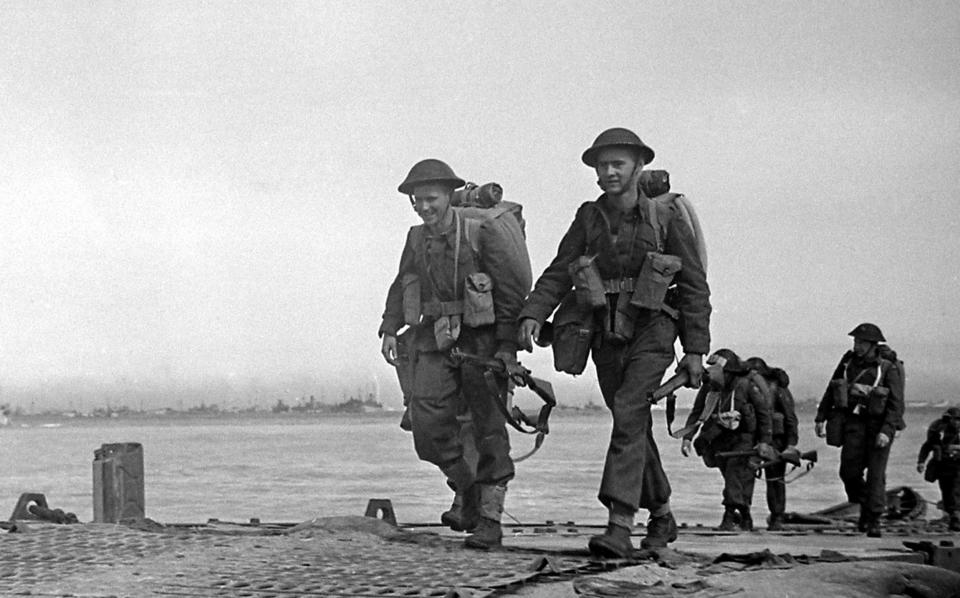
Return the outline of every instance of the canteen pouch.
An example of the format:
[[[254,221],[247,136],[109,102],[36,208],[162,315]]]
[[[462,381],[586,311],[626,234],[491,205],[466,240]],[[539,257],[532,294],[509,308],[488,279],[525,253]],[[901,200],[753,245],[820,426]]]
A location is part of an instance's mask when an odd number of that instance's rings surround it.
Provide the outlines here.
[[[884,415],[886,408],[887,399],[889,395],[889,388],[885,387],[874,387],[869,392],[867,400],[867,415],[873,417],[880,417]]]
[[[418,274],[407,273],[403,275],[401,280],[402,290],[402,303],[403,307],[404,323],[409,326],[414,326],[419,325],[421,317],[421,288]]]
[[[843,411],[839,410],[833,410],[827,418],[825,428],[826,437],[825,438],[826,442],[829,446],[840,447],[843,445],[844,435],[845,415]]]
[[[783,413],[776,412],[772,414],[772,436],[781,436],[785,435],[785,418]]]
[[[434,337],[439,351],[445,351],[451,348],[459,338],[461,319],[459,315],[451,315],[447,316],[439,316],[434,322]]]
[[[847,409],[849,402],[849,389],[848,382],[842,378],[830,380],[830,385],[833,392],[833,404],[836,409]]]
[[[554,366],[556,371],[576,375],[580,374],[584,371],[593,342],[595,328],[593,310],[579,304],[575,293],[570,293],[564,299],[558,308],[553,320],[553,337],[551,346],[553,351]]]
[[[578,302],[584,306],[592,308],[606,307],[606,296],[604,286],[597,266],[595,262],[595,256],[581,256],[572,261],[567,269],[572,280]]]
[[[495,317],[492,290],[493,282],[490,276],[485,273],[479,272],[467,275],[464,285],[464,303],[463,324],[469,327],[474,328],[495,323]]]
[[[654,252],[648,252],[637,276],[630,303],[633,307],[659,311],[664,304],[668,288],[673,281],[674,277],[682,268],[682,259],[676,256]]]

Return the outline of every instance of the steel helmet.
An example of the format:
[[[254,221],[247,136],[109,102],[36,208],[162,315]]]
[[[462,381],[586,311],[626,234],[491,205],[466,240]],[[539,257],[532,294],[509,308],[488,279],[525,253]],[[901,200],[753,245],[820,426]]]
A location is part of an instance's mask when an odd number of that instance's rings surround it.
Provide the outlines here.
[[[399,192],[411,196],[415,187],[422,184],[435,183],[448,184],[453,190],[465,185],[465,181],[455,175],[450,166],[438,159],[424,159],[413,166],[405,179],[398,187]]]
[[[611,128],[601,133],[595,140],[592,146],[582,153],[582,162],[591,167],[596,167],[597,155],[601,149],[608,147],[628,147],[637,149],[646,166],[653,161],[655,154],[653,150],[641,141],[635,133],[625,128]]]
[[[745,374],[749,372],[749,368],[745,365],[736,353],[727,348],[723,348],[716,351],[707,358],[707,365],[721,365],[723,372],[734,374]]]
[[[885,342],[886,340],[878,327],[871,323],[862,323],[847,334],[857,339],[860,339],[876,343],[881,342]]]

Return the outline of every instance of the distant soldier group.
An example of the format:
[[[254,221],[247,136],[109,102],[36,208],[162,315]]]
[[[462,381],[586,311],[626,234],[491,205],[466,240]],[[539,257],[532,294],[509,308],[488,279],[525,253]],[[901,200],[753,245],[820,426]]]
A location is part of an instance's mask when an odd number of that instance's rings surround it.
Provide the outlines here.
[[[407,408],[402,425],[412,431],[417,455],[440,469],[456,496],[441,520],[452,529],[467,531],[466,546],[484,549],[502,544],[501,518],[507,485],[515,473],[506,426],[510,418],[502,402],[511,393],[511,379],[455,357],[467,353],[503,363],[500,372],[516,371],[518,349],[552,345],[556,370],[579,375],[591,357],[613,425],[598,496],[609,516],[606,530],[588,541],[593,555],[623,559],[633,551],[631,536],[639,508],[649,512],[642,548],[664,547],[677,538],[677,525],[670,506],[671,489],[652,430],[650,397],[675,359],[674,344],[679,339],[683,349],[674,378],[699,392],[681,434],[684,457],[693,450],[724,476],[722,530],[753,530],[752,495],[758,469],[766,476],[769,530],[783,529],[786,500],[786,463],[798,461],[798,423],[788,373],[758,357],[742,359],[730,349],[717,350],[702,364],[709,351],[711,306],[702,233],[685,197],[644,186],[645,170],[655,152],[630,130],[618,128],[602,132],[580,158],[595,172],[603,194],[579,207],[551,262],[533,286],[520,207],[495,197],[482,200],[476,187],[457,192],[466,183],[442,160],[428,159],[415,164],[399,187],[424,223],[409,230],[396,277],[389,290],[380,331],[383,358],[398,367]],[[863,324],[853,330],[854,345],[837,367],[816,415],[816,433],[842,449],[840,475],[850,501],[861,505],[860,528],[872,536],[879,535],[879,517],[884,507],[885,467],[895,432],[903,427],[903,369],[876,326]],[[932,429],[919,461],[935,453],[941,487],[953,488],[949,507],[956,510],[960,462],[960,411]]]

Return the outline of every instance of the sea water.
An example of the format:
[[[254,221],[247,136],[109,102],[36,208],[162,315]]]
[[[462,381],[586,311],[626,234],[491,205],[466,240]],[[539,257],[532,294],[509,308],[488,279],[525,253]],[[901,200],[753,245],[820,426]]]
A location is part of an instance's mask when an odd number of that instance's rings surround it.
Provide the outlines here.
[[[230,521],[300,522],[314,517],[363,514],[371,498],[389,498],[401,523],[433,523],[453,498],[437,468],[416,458],[410,434],[400,430],[398,412],[352,415],[258,415],[203,417],[73,418],[15,420],[0,431],[0,510],[13,509],[21,492],[45,493],[49,506],[75,512],[82,522],[92,520],[92,465],[95,449],[106,443],[137,442],[143,445],[147,517],[163,523],[200,523],[212,518]],[[551,430],[541,450],[516,466],[516,478],[509,484],[505,520],[537,524],[548,520],[602,525],[607,515],[596,497],[611,426],[607,411],[557,411],[551,419]],[[662,409],[655,412],[655,434],[673,491],[672,504],[679,521],[715,525],[720,521],[722,480],[718,470],[706,468],[697,456],[681,457],[679,441],[668,437]],[[801,450],[819,450],[819,461],[810,473],[787,486],[788,511],[809,513],[846,500],[838,476],[839,452],[814,436],[812,406],[801,411]],[[932,503],[927,517],[940,517],[934,505],[940,492],[915,471],[916,457],[927,426],[943,409],[907,409],[907,429],[894,441],[887,473],[887,487],[911,485]],[[754,519],[760,523],[767,513],[764,482],[757,482],[754,497]],[[515,455],[529,451],[532,437],[510,431]],[[676,428],[687,414],[680,413]],[[0,520],[10,516],[0,511]]]

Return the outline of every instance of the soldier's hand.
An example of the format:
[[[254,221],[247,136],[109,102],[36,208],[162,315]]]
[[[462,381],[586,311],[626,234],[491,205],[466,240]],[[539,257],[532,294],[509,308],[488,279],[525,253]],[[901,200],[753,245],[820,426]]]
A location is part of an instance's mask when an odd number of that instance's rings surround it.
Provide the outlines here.
[[[816,436],[822,438],[826,436],[825,429],[825,422],[815,422],[815,428]]]
[[[689,457],[691,449],[692,443],[690,439],[684,438],[681,445],[681,452],[684,457]]]
[[[391,365],[396,366],[398,365],[397,356],[398,356],[397,349],[397,340],[395,335],[383,334],[381,352],[386,361]]]
[[[685,386],[689,388],[699,388],[701,384],[701,380],[703,372],[702,355],[695,353],[685,353],[677,367],[676,371],[686,370],[689,376],[689,381]]]
[[[916,468],[918,473],[923,474],[925,470],[925,463],[921,462],[918,462]]]
[[[761,459],[765,461],[775,461],[778,457],[778,453],[772,446],[764,442],[760,442],[754,447]]]
[[[877,448],[884,448],[890,444],[890,437],[885,434],[881,432],[877,434],[876,443]]]
[[[532,318],[525,318],[520,322],[519,333],[519,343],[521,347],[528,352],[532,352],[533,348],[534,340],[539,337],[541,326],[539,322]]]

